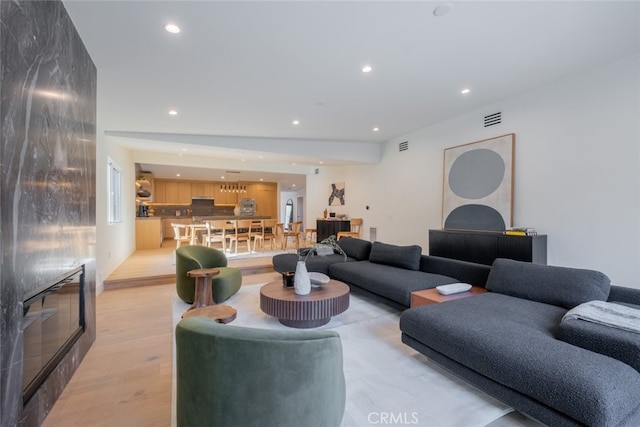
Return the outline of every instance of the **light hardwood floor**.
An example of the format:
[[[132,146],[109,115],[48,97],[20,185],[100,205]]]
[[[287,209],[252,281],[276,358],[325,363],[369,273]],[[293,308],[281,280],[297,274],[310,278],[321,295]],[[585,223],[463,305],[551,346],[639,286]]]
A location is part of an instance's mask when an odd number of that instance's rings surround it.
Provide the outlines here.
[[[172,314],[172,298],[175,293],[175,281],[165,280],[164,284],[130,287],[104,291],[97,297],[96,308],[97,338],[69,383],[43,423],[44,427],[72,426],[113,427],[169,426],[171,418]],[[131,264],[131,275],[140,276],[144,270],[157,271],[158,267],[166,269],[166,254],[158,251],[156,261],[149,251],[140,251],[146,260]],[[243,287],[279,279],[280,275],[274,272],[254,273],[249,269],[243,271]],[[230,264],[249,267],[253,264],[264,265],[265,258],[251,258],[243,260],[233,260]]]

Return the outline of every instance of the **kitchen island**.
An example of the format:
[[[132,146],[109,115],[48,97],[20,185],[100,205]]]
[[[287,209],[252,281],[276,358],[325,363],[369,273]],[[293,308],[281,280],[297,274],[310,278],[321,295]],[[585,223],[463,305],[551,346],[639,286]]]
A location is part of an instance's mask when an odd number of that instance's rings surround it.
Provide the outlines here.
[[[164,237],[164,231],[162,225],[162,221],[160,217],[136,217],[135,227],[136,245],[136,250],[149,249],[156,249],[160,248]],[[173,237],[173,230],[169,236]]]

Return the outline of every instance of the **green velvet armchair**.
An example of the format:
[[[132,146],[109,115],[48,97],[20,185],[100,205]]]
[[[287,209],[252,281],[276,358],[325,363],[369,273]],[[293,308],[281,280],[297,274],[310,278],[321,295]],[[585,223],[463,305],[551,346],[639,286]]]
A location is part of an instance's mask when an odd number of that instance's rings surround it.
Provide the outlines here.
[[[345,408],[346,394],[341,340],[337,332],[324,330],[268,330],[218,324],[214,320],[203,317],[191,317],[180,320],[176,328],[177,407],[177,427],[215,426],[228,427],[336,427],[340,425]]]
[[[234,294],[240,289],[242,280],[241,270],[235,268],[227,267],[227,259],[225,255],[222,251],[204,246],[196,245],[189,245],[187,246],[182,246],[176,250],[176,288],[178,296],[184,301],[190,304],[193,303],[195,295],[195,279],[187,277],[187,272],[194,269],[211,268],[216,268],[220,270],[220,274],[212,277],[212,288],[213,298],[216,304],[226,300]]]

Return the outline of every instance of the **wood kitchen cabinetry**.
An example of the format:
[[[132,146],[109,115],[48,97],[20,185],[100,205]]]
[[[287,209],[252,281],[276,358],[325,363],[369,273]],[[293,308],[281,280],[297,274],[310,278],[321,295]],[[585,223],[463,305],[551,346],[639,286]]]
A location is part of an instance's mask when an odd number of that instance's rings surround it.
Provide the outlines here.
[[[162,222],[160,218],[145,218],[136,220],[136,250],[147,249],[155,249],[160,248],[163,238]],[[173,236],[173,230],[170,235]]]
[[[221,187],[225,182],[186,181],[180,181],[155,179],[155,187],[154,202],[168,204],[191,204],[192,197],[212,197],[215,201],[215,205],[237,205],[240,198],[252,198],[256,200],[256,216],[262,216],[277,217],[277,183],[251,182],[242,182],[241,185],[246,185],[246,192],[240,193],[222,191]]]
[[[165,191],[166,185],[165,181],[160,180],[156,180],[155,185],[153,197],[153,201],[156,203],[165,203],[166,201],[166,193]]]
[[[251,196],[247,196],[256,200],[256,216],[267,216],[273,218],[277,218],[277,184],[266,184],[263,183],[252,186],[253,191]]]

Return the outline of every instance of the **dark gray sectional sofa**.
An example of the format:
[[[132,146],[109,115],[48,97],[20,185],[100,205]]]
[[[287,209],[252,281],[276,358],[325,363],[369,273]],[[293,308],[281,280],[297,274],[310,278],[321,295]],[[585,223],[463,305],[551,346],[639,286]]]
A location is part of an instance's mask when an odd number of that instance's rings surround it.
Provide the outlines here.
[[[400,325],[404,342],[478,387],[518,410],[550,426],[640,426],[640,334],[577,319],[563,321],[563,317],[571,308],[591,300],[616,301],[640,309],[640,290],[611,286],[606,275],[595,271],[538,265],[499,258],[494,264],[486,284],[487,294],[407,310],[401,314]]]
[[[400,246],[368,241],[350,237],[343,237],[337,242],[347,256],[336,254],[325,256],[313,256],[306,258],[307,271],[320,272],[348,284],[353,291],[364,293],[377,298],[394,307],[403,310],[410,306],[411,292],[435,287],[440,285],[461,282],[483,286],[491,270],[489,266],[445,258],[422,255],[422,248],[416,245]],[[295,271],[298,254],[280,254],[273,257],[274,270],[280,272]]]
[[[504,259],[497,259],[492,267],[422,254],[418,246],[397,246],[343,237],[338,243],[348,256],[336,255],[307,258],[307,270],[325,273],[350,285],[351,289],[372,295],[401,310],[400,327],[403,342],[494,397],[549,426],[640,427],[640,334],[576,319],[563,321],[563,316],[572,308],[591,300],[610,301],[640,309],[640,290],[611,285],[607,275],[594,271],[534,264]],[[453,282],[463,282],[486,288],[489,292],[471,297],[409,309],[411,292]],[[295,253],[274,256],[274,269],[279,272],[294,271],[298,257]]]

